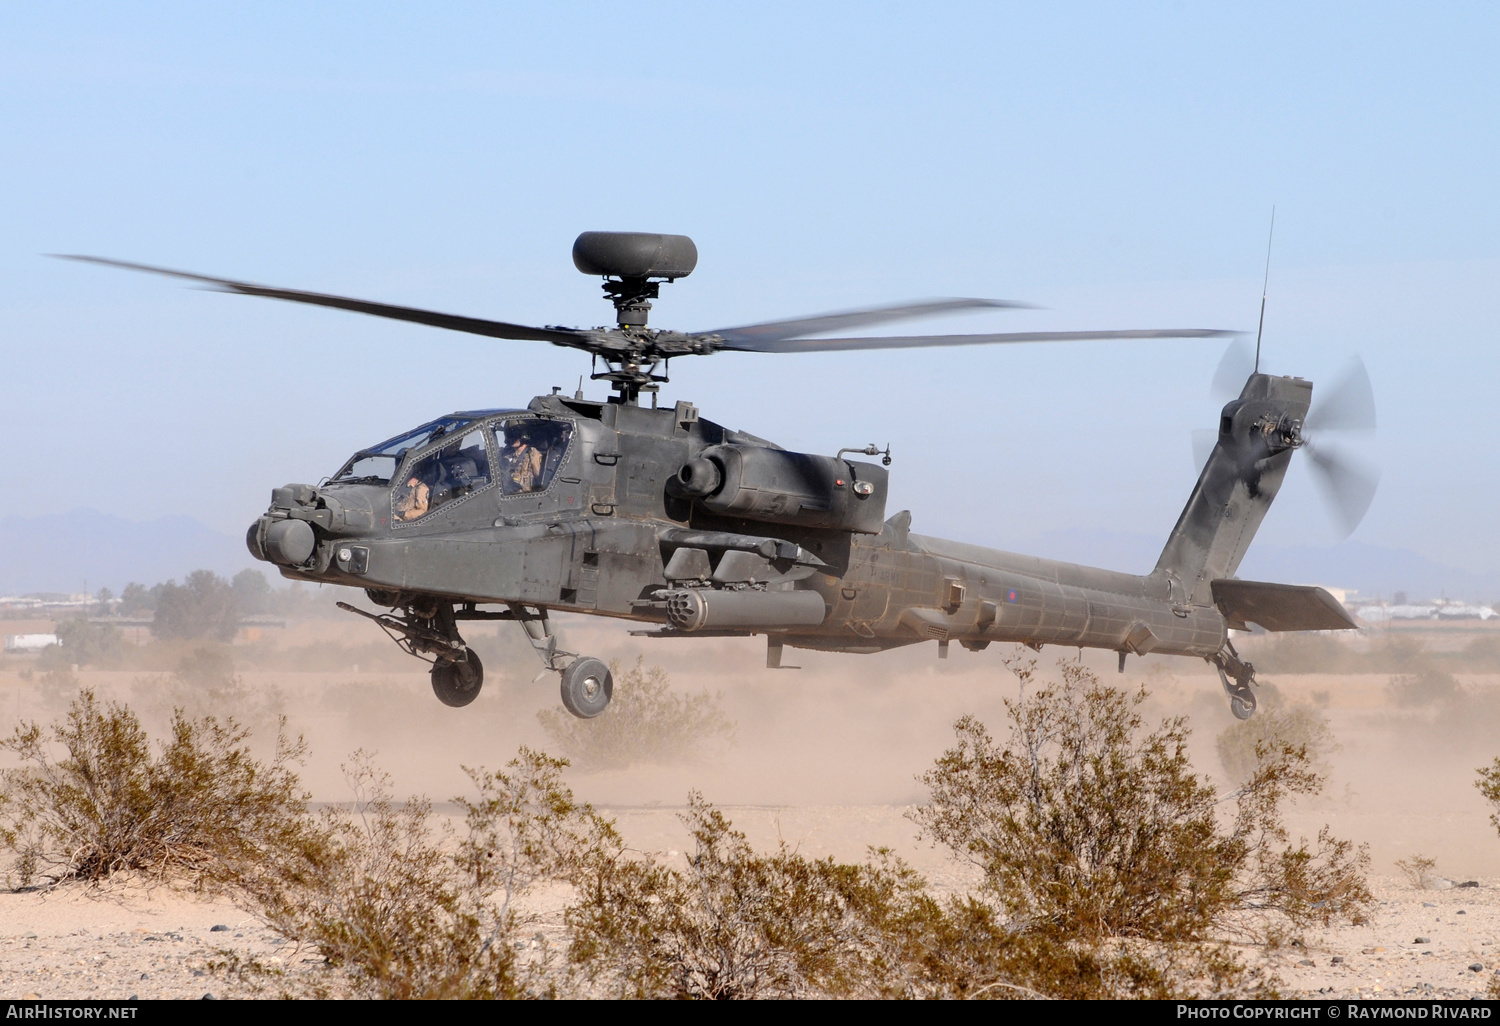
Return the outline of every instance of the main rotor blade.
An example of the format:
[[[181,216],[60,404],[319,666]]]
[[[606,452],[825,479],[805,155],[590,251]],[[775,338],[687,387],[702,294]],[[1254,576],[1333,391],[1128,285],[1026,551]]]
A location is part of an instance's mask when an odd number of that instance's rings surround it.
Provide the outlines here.
[[[162,275],[206,284],[214,290],[328,307],[497,338],[551,342],[556,344],[586,348],[594,333],[581,330],[555,327],[540,328],[305,291],[270,287],[165,268],[92,256],[56,254],[61,258]]]
[[[1327,446],[1309,443],[1305,448],[1312,460],[1313,467],[1319,472],[1316,477],[1334,516],[1346,538],[1353,533],[1372,503],[1379,481],[1379,472],[1356,462],[1347,455]]]
[[[1369,377],[1362,361],[1356,356],[1344,377],[1331,387],[1321,401],[1315,403],[1307,418],[1306,427],[1311,430],[1373,430],[1377,427],[1374,395]]]
[[[735,348],[738,343],[772,343],[815,334],[975,309],[1033,309],[1032,305],[1020,302],[962,298],[951,298],[860,309],[842,312],[694,333],[698,335],[718,336]]]
[[[1241,334],[1235,331],[1212,329],[1144,329],[1140,330],[1104,331],[1037,332],[851,338],[774,340],[763,342],[730,343],[721,348],[737,351],[775,353],[790,353],[876,349],[932,347],[1012,343],[1111,340],[1220,338]]]

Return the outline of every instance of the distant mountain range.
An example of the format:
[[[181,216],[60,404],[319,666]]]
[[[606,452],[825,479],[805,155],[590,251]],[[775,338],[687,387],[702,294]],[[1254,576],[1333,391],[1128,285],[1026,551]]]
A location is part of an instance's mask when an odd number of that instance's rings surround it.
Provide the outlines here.
[[[220,533],[185,515],[136,522],[86,509],[55,516],[0,518],[0,596],[44,592],[75,592],[109,587],[117,594],[132,580],[148,585],[206,568],[229,577],[249,565],[273,572],[250,557],[241,537]],[[1356,590],[1364,597],[1390,597],[1402,590],[1412,602],[1442,597],[1490,603],[1500,599],[1500,573],[1481,573],[1444,565],[1408,550],[1382,548],[1356,541],[1326,547],[1253,545],[1239,574],[1246,579],[1315,584]],[[1027,545],[1003,545],[1043,556],[1142,574],[1154,566],[1163,540],[1153,536],[1103,531],[1057,531],[1044,533]]]

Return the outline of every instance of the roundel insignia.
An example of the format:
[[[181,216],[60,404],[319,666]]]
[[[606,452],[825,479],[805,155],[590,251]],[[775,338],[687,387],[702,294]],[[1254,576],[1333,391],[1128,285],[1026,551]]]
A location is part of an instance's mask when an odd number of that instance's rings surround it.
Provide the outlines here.
[[[1016,603],[1018,600],[1018,593],[1017,589],[1009,589],[1006,594],[1006,600],[1010,603]]]

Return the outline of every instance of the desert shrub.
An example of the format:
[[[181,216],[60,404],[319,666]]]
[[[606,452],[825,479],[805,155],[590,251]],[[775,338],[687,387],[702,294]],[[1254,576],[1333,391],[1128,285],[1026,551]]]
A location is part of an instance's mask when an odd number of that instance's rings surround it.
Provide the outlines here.
[[[39,674],[31,674],[28,681],[36,685],[27,691],[28,698],[34,699],[41,707],[45,715],[50,716],[63,712],[78,695],[81,681],[68,665],[55,665],[45,669]]]
[[[860,916],[844,891],[860,886],[901,886],[912,881],[869,880],[882,870],[810,860],[781,845],[772,855],[758,855],[723,815],[694,793],[684,819],[697,845],[685,871],[659,864],[653,859],[627,859],[622,851],[595,851],[593,872],[579,877],[580,900],[567,911],[572,937],[570,957],[619,996],[655,998],[748,998],[795,997],[847,990],[862,967]]]
[[[1247,654],[1262,673],[1275,674],[1300,673],[1389,673],[1410,674],[1441,666],[1455,666],[1467,656],[1428,651],[1420,640],[1399,631],[1387,631],[1372,638],[1368,644],[1355,644],[1355,636],[1312,632],[1291,632],[1257,637],[1245,643]],[[1476,650],[1481,659],[1487,648],[1480,646]]]
[[[360,752],[345,769],[357,797],[352,809],[327,809],[318,823],[317,843],[279,850],[277,857],[244,867],[236,882],[243,899],[284,936],[313,947],[333,965],[344,968],[355,996],[390,999],[545,996],[555,990],[545,957],[522,961],[516,940],[536,923],[536,917],[518,910],[514,901],[540,879],[567,876],[585,848],[600,848],[614,837],[613,828],[586,805],[577,804],[559,776],[564,763],[524,748],[503,772],[469,771],[478,799],[455,798],[466,815],[460,837],[431,824],[431,807],[422,799],[396,805],[386,780]]]
[[[1388,725],[1404,745],[1419,744],[1448,751],[1463,750],[1490,751],[1496,731],[1500,728],[1500,690],[1481,687],[1466,687],[1447,672],[1429,669],[1415,674],[1392,677],[1387,684],[1387,692],[1395,703],[1406,708],[1407,713],[1390,716]]]
[[[240,863],[253,862],[301,838],[307,797],[289,766],[303,755],[303,742],[280,735],[270,761],[256,760],[245,745],[247,734],[231,720],[172,718],[171,735],[155,753],[134,712],[120,704],[101,705],[87,688],[76,697],[63,720],[45,728],[35,722],[20,725],[0,746],[18,757],[22,766],[3,773],[5,804],[0,810],[0,840],[17,855],[16,871],[23,887],[40,878],[55,882],[71,877],[94,882],[125,870],[160,880],[179,873],[203,882],[220,879]],[[51,754],[59,747],[67,753],[59,760]]]
[[[894,961],[896,971],[883,976],[872,996],[914,998],[1047,998],[1068,1000],[1131,999],[1164,999],[1178,997],[1273,996],[1236,961],[1225,944],[1152,944],[1115,938],[1097,942],[1067,936],[1045,929],[1018,929],[991,903],[973,895],[941,904],[930,898],[885,925],[888,947],[894,941],[899,959]]]
[[[1474,639],[1464,648],[1458,661],[1462,667],[1470,672],[1481,672],[1492,673],[1500,670],[1500,639],[1492,635],[1478,637]]]
[[[913,816],[926,833],[984,871],[985,893],[1001,906],[1014,929],[1083,940],[1121,937],[1163,942],[1201,941],[1245,912],[1275,914],[1294,925],[1343,916],[1360,919],[1371,900],[1362,875],[1369,860],[1365,852],[1322,831],[1316,842],[1291,846],[1280,816],[1289,797],[1316,791],[1320,782],[1309,768],[1306,750],[1285,745],[1266,753],[1244,786],[1224,798],[1190,770],[1185,720],[1177,716],[1144,733],[1137,709],[1147,696],[1143,688],[1132,696],[1106,687],[1084,666],[1061,662],[1062,683],[1038,685],[1034,661],[1008,663],[1023,683],[1020,697],[1005,704],[1012,724],[1008,744],[998,745],[979,722],[966,716],[954,727],[958,741],[923,778],[931,797]]]
[[[1006,702],[1012,723],[1011,744],[1000,749],[980,722],[967,716],[954,725],[958,741],[922,779],[931,796],[914,816],[925,832],[984,870],[987,887],[1015,920],[1073,936],[1125,935],[1174,938],[1202,933],[1216,910],[1232,901],[1232,871],[1216,821],[1217,794],[1188,771],[1187,730],[1181,718],[1142,738],[1136,708],[1145,698],[1144,690],[1132,696],[1099,686],[1083,666],[1063,664],[1064,684],[1034,690],[1034,664],[1017,664],[1023,687],[1021,699]]]
[[[1418,853],[1395,862],[1396,867],[1414,888],[1421,889],[1423,885],[1423,878],[1429,875],[1436,865],[1436,861]]]
[[[1435,654],[1426,649],[1425,645],[1418,639],[1399,632],[1387,631],[1376,640],[1363,655],[1356,665],[1349,667],[1349,671],[1413,673],[1429,668],[1434,662]]]
[[[939,901],[910,867],[883,849],[859,865],[804,857],[782,843],[770,853],[757,853],[723,815],[695,793],[683,818],[695,844],[682,869],[608,845],[591,850],[574,879],[579,897],[566,913],[571,935],[570,958],[595,987],[614,997],[722,999],[837,997],[893,998],[1166,997],[1179,990],[1219,989],[1240,970],[1218,949],[1140,951],[1088,943],[1056,934],[1015,929],[987,902],[968,897]],[[1186,969],[1191,983],[1175,984],[1173,972]]]
[[[1491,805],[1493,810],[1490,819],[1491,824],[1500,832],[1500,757],[1498,757],[1488,766],[1478,769],[1478,778],[1475,783],[1476,787]]]
[[[228,645],[199,645],[190,649],[180,657],[174,670],[174,676],[186,686],[210,692],[224,692],[240,686],[235,674],[236,667],[233,654]]]
[[[1326,758],[1339,748],[1326,716],[1316,708],[1305,704],[1288,704],[1275,692],[1269,692],[1254,716],[1250,720],[1237,721],[1219,734],[1215,741],[1218,757],[1230,780],[1236,783],[1248,780],[1266,760],[1277,758],[1285,748],[1302,749],[1310,763],[1321,772],[1325,771]]]
[[[593,719],[581,720],[560,709],[539,711],[538,717],[555,750],[585,770],[623,769],[633,765],[688,762],[705,756],[716,745],[728,742],[734,736],[734,724],[722,711],[719,697],[706,691],[686,696],[673,691],[667,674],[661,667],[644,668],[640,659],[632,669],[622,674],[617,663],[610,667],[615,677],[613,698],[606,711]]]
[[[1392,676],[1387,682],[1386,692],[1396,705],[1405,708],[1422,708],[1454,702],[1464,698],[1464,690],[1452,674],[1431,668],[1416,673]]]

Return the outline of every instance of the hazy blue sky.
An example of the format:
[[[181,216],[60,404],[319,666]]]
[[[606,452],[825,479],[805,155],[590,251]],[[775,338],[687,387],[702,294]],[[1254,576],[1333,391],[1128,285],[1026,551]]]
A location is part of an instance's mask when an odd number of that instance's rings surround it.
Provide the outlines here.
[[[0,5],[0,427],[10,445],[0,515],[55,513],[86,506],[142,520],[182,513],[236,534],[264,507],[271,486],[330,474],[349,452],[450,409],[516,405],[589,369],[581,355],[543,345],[480,339],[341,313],[187,290],[167,281],[43,259],[43,252],[84,252],[529,323],[600,324],[612,312],[568,258],[573,236],[585,229],[683,232],[699,243],[699,270],[664,290],[652,323],[692,330],[916,297],[966,295],[1033,300],[1048,310],[931,322],[940,331],[1206,326],[1254,329],[1270,207],[1278,207],[1265,345],[1270,369],[1328,381],[1356,350],[1367,361],[1380,404],[1382,488],[1356,539],[1485,570],[1500,569],[1495,392],[1500,318],[1500,8],[1489,5],[664,4],[11,4]],[[1045,531],[1095,528],[1166,535],[1193,482],[1188,432],[1215,422],[1208,388],[1222,345],[1156,342],[680,361],[664,400],[691,399],[711,418],[810,451],[888,440],[895,450],[893,509],[911,507],[916,530],[1018,549]],[[1281,544],[1332,538],[1309,478],[1296,468],[1262,534]]]

